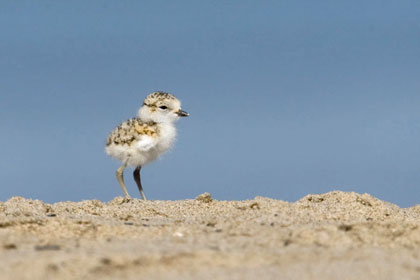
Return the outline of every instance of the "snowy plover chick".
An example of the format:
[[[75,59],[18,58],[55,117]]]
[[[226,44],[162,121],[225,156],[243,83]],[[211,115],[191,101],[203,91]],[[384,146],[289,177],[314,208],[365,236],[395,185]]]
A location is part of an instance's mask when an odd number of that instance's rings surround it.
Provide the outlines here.
[[[180,101],[171,94],[163,92],[153,92],[145,98],[144,102],[138,111],[137,117],[128,120],[120,124],[108,137],[105,150],[108,155],[122,161],[122,166],[117,170],[116,175],[118,181],[124,193],[126,199],[130,198],[125,185],[123,175],[124,170],[128,165],[136,167],[133,174],[136,183],[140,192],[142,199],[146,199],[142,187],[140,175],[140,169],[145,165],[156,159],[171,147],[176,136],[176,129],[174,123],[180,117],[186,117],[190,115],[182,110]]]

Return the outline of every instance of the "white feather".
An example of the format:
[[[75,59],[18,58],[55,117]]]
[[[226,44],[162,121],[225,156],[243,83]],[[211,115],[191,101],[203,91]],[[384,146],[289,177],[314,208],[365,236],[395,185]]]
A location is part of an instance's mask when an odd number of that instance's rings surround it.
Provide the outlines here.
[[[154,146],[155,146],[157,141],[156,140],[155,138],[145,135],[143,136],[142,136],[140,140],[135,143],[137,144],[135,144],[137,148],[138,149],[145,152],[149,150]]]

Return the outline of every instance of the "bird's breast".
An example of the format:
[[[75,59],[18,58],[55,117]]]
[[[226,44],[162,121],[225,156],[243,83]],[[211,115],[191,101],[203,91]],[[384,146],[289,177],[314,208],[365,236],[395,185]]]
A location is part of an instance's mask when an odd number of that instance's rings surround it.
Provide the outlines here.
[[[164,152],[169,149],[172,145],[176,137],[176,130],[174,126],[169,124],[162,124],[160,127],[159,131],[159,135],[157,141],[157,145],[156,147],[159,152]]]

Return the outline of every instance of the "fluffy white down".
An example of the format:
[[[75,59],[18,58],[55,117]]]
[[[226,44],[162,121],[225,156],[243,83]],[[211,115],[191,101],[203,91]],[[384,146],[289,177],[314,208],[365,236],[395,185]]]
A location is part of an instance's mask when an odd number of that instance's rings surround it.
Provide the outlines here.
[[[123,162],[127,160],[127,165],[132,166],[143,166],[155,160],[169,149],[170,149],[176,137],[176,131],[175,127],[173,123],[159,123],[159,132],[158,137],[155,138],[145,135],[138,141],[133,145],[118,145],[112,144],[106,147],[106,153],[110,156],[119,160]]]

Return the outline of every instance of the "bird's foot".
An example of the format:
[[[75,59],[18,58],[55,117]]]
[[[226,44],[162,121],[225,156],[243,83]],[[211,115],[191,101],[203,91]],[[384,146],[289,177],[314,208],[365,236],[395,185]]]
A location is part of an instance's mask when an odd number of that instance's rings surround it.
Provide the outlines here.
[[[140,194],[143,201],[146,201],[147,199],[144,193],[142,188],[138,188],[140,189]]]
[[[121,204],[128,203],[133,200],[131,197],[132,196],[125,196],[122,201]]]

